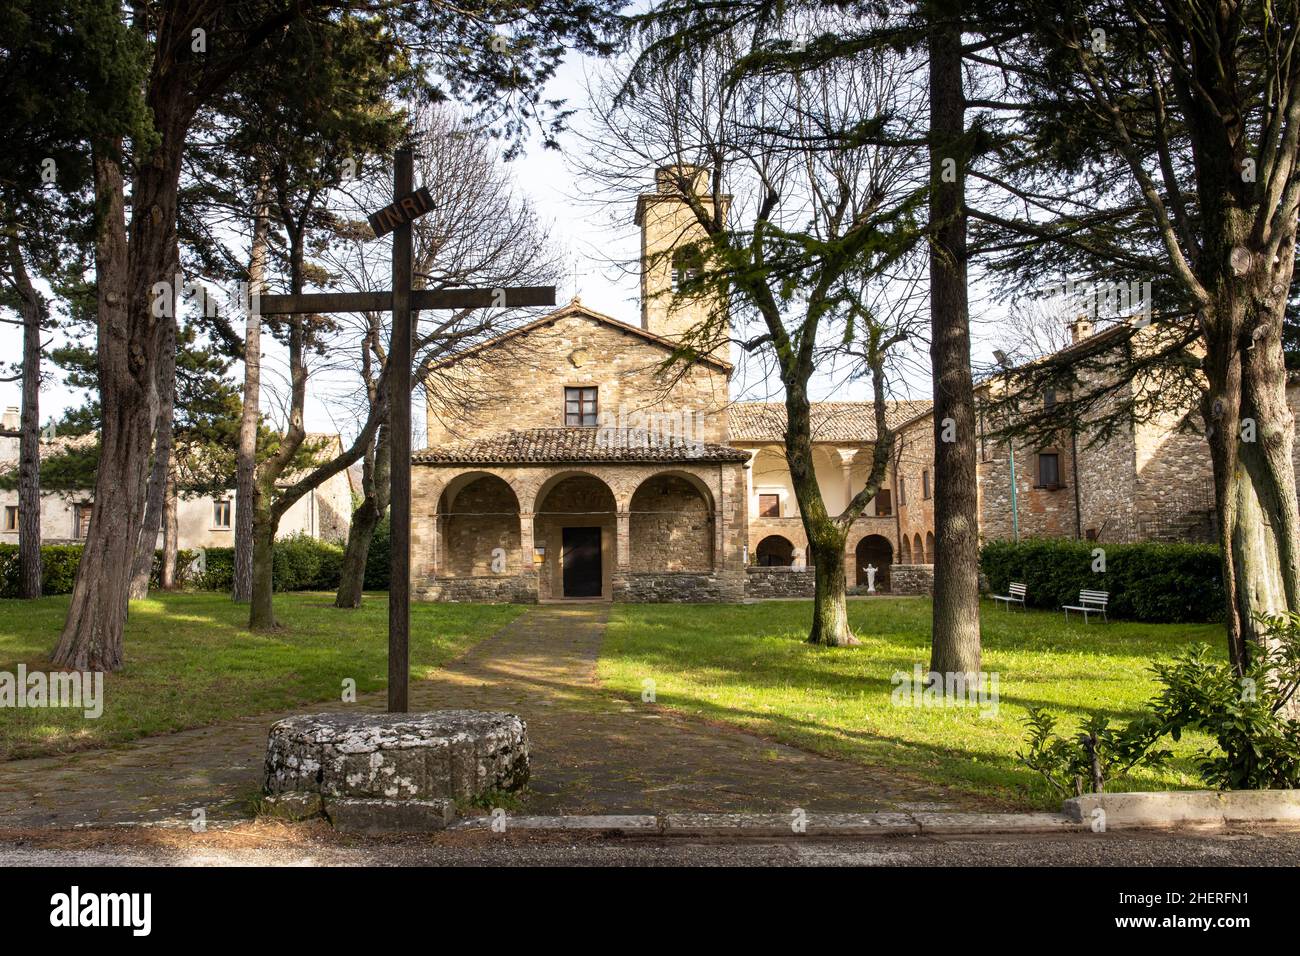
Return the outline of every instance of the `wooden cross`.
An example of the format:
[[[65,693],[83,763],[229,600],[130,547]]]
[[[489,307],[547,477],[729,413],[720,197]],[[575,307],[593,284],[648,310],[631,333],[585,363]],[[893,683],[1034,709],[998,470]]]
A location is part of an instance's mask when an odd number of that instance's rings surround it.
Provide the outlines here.
[[[391,292],[262,295],[255,300],[261,314],[284,314],[392,311],[393,317],[389,351],[390,379],[389,423],[391,446],[391,539],[388,648],[388,712],[408,712],[410,580],[411,482],[411,425],[410,408],[413,316],[421,310],[545,306],[555,305],[554,286],[483,289],[470,288],[435,291],[412,289],[412,221],[430,210],[432,202],[426,189],[413,190],[413,152],[405,148],[395,153],[394,202],[368,218],[378,236],[393,231]]]

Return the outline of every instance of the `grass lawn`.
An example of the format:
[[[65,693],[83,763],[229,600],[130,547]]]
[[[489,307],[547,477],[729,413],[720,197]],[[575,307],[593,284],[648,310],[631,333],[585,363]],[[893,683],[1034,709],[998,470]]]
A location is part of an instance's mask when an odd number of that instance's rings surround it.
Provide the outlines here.
[[[358,694],[386,687],[386,594],[367,595],[362,609],[348,611],[332,608],[332,593],[277,593],[276,613],[284,628],[273,633],[252,633],[246,627],[248,606],[234,604],[225,593],[164,593],[132,604],[125,635],[126,667],[105,677],[103,715],[88,720],[79,709],[0,709],[0,760],[109,745],[149,734],[195,727],[247,714],[285,709],[308,703],[339,699],[344,679],[354,678]],[[421,678],[523,613],[519,606],[416,603],[411,606],[411,674]],[[15,673],[20,662],[32,670],[46,670],[66,613],[67,595],[30,601],[0,600],[0,670]]]
[[[613,690],[639,697],[645,678],[653,679],[658,704],[744,728],[793,745],[871,765],[894,768],[940,784],[986,795],[1007,804],[1049,807],[1060,803],[1039,776],[1015,760],[1024,738],[1026,706],[1044,706],[1059,714],[1058,731],[1072,732],[1079,719],[1094,709],[1126,722],[1157,687],[1148,669],[1154,659],[1167,659],[1190,643],[1224,644],[1220,625],[1157,625],[1122,622],[1083,624],[1046,611],[1009,612],[983,604],[983,669],[999,675],[1000,704],[995,717],[982,717],[976,708],[916,708],[893,705],[891,675],[902,670],[911,677],[915,663],[929,669],[930,600],[901,598],[849,602],[850,619],[862,647],[824,649],[804,643],[812,603],[795,601],[723,606],[617,605],[613,611],[599,667],[600,678]],[[1166,743],[1177,757],[1166,772],[1139,771],[1114,789],[1170,789],[1202,786],[1189,756],[1211,740],[1190,734],[1179,744]]]

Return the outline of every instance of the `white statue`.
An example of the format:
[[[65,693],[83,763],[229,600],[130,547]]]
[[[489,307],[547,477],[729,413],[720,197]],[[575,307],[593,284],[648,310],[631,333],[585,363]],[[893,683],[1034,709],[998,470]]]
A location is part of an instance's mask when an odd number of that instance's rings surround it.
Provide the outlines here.
[[[878,570],[875,566],[868,564],[865,570],[866,570],[868,581],[868,594],[875,594],[876,592],[874,585],[875,578]]]
[[[792,553],[792,568],[801,569],[805,567],[803,548],[795,547]]]

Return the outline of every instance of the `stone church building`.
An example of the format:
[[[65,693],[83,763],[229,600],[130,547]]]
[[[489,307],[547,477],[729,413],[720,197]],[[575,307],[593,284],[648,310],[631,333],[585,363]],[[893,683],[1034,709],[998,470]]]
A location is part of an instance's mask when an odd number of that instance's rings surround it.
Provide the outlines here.
[[[427,391],[427,447],[413,456],[412,567],[415,594],[433,600],[560,601],[737,601],[749,596],[799,596],[811,593],[812,576],[805,568],[806,543],[782,450],[783,404],[732,401],[732,366],[720,347],[687,365],[666,366],[684,332],[698,324],[710,305],[673,295],[691,263],[673,251],[696,237],[694,220],[674,187],[679,175],[666,168],[656,174],[656,190],[639,197],[635,219],[642,235],[642,311],[635,325],[595,311],[576,300],[552,313],[453,355],[432,368]],[[844,557],[850,585],[867,589],[869,566],[877,591],[928,591],[933,553],[931,403],[900,400],[886,411],[899,436],[887,482],[852,530]],[[870,403],[826,402],[813,409],[817,477],[833,513],[865,484],[875,435]]]

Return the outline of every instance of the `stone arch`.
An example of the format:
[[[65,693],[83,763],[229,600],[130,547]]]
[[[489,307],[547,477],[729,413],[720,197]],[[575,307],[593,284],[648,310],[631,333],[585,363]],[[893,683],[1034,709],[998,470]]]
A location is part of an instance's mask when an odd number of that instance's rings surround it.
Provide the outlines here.
[[[683,472],[670,471],[653,474],[638,484],[628,502],[629,569],[635,573],[650,573],[682,571],[710,571],[713,567],[713,512],[711,491],[697,476]]]
[[[613,511],[616,507],[617,496],[613,487],[601,476],[590,471],[578,469],[567,469],[554,472],[534,484],[529,500],[531,511],[536,514],[547,511],[547,499],[557,487],[571,479],[588,479],[587,487],[598,496],[598,500],[593,500],[593,504],[599,503],[602,508],[606,505]],[[582,491],[574,491],[568,497],[582,497]],[[569,501],[563,501],[565,507],[574,503]],[[556,511],[550,509],[552,513],[569,513]],[[608,501],[604,500],[604,495],[608,495]]]
[[[755,549],[755,555],[756,563],[760,566],[791,566],[793,562],[794,544],[782,535],[768,535],[759,541]]]
[[[441,546],[440,575],[450,577],[469,577],[519,574],[524,567],[521,545],[519,499],[516,489],[504,478],[489,472],[472,471],[457,475],[448,481],[440,494],[437,513]]]
[[[890,568],[893,563],[893,545],[885,536],[871,534],[863,537],[856,546],[855,555],[856,585],[864,588],[868,586],[869,580],[866,568],[869,564],[877,569],[875,585],[877,591],[889,591]]]
[[[912,564],[911,548],[908,536],[903,535],[900,542],[899,559],[899,564]]]
[[[922,564],[926,563],[923,541],[919,532],[914,534],[913,539],[913,546],[912,557],[914,562],[918,564]]]
[[[602,597],[608,599],[612,594],[613,573],[618,561],[617,500],[615,491],[603,477],[584,470],[559,470],[541,482],[533,499],[534,547],[540,559],[538,582],[539,600],[575,597]],[[582,581],[574,579],[580,570]]]
[[[925,541],[925,563],[929,564],[933,564],[935,559],[935,538],[933,532],[927,531]]]

